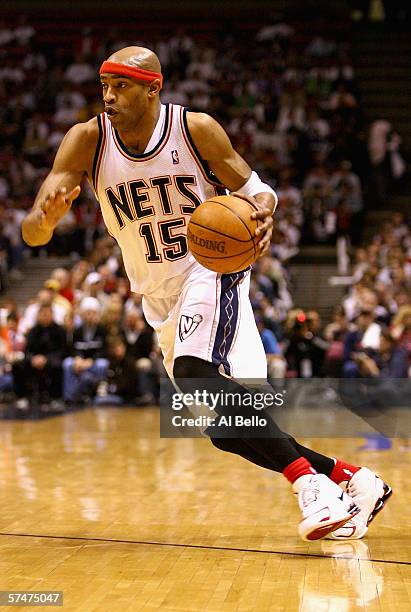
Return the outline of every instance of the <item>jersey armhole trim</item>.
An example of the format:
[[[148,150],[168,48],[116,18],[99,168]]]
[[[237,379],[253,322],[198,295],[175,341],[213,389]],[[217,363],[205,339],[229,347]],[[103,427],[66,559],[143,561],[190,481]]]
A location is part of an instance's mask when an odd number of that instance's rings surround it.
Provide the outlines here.
[[[202,158],[200,153],[197,148],[189,131],[187,117],[188,108],[182,108],[181,119],[181,123],[183,135],[189,150],[197,163],[205,179],[215,187],[222,191],[218,195],[222,195],[226,193],[226,189],[223,183],[214,175],[206,161]]]
[[[100,166],[106,138],[106,133],[104,119],[100,113],[97,117],[98,126],[99,130],[99,135],[95,153],[93,161],[92,176],[92,182],[95,192],[97,192],[97,188],[98,176]]]

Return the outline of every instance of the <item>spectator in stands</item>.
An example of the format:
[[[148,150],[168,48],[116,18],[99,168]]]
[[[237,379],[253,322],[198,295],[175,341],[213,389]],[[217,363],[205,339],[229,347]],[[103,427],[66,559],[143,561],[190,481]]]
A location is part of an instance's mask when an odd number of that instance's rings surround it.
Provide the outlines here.
[[[84,295],[87,296],[92,297],[97,299],[103,308],[108,307],[109,300],[109,296],[104,291],[104,279],[100,273],[96,272],[90,272],[86,277],[84,281],[83,286]]]
[[[18,20],[17,27],[15,28],[13,33],[17,43],[22,46],[27,46],[31,40],[35,35],[35,30],[30,24],[26,15],[20,15]]]
[[[304,200],[303,211],[304,215],[303,238],[303,242],[310,244],[313,243],[326,243],[335,240],[335,236],[342,219],[343,213],[347,208],[347,203],[348,195],[341,187],[340,191],[333,191],[331,187],[331,178],[324,164],[317,162],[311,169],[305,177],[303,185],[303,194]]]
[[[14,37],[14,33],[13,32],[9,27],[8,28],[4,19],[0,19],[0,46],[5,47],[10,43],[11,43]]]
[[[411,305],[404,305],[399,308],[398,312],[392,321],[390,331],[393,338],[398,342],[398,346],[403,348],[407,351],[410,361],[411,359]]]
[[[83,288],[83,284],[87,276],[90,271],[90,265],[88,261],[82,259],[73,266],[71,274],[71,282],[74,298],[74,302],[80,302],[82,298],[86,296],[85,290]]]
[[[103,311],[101,319],[101,324],[104,328],[106,333],[107,338],[107,342],[119,336],[121,330],[122,308],[122,302],[114,301],[113,303],[112,298],[117,294],[112,294],[109,299],[111,300],[107,305]]]
[[[329,56],[335,53],[337,47],[335,41],[326,38],[322,36],[318,36],[311,40],[307,46],[304,53],[308,56],[313,56],[319,58]]]
[[[287,323],[287,332],[286,351],[285,355],[290,369],[295,376],[303,378],[308,378],[321,376],[323,371],[323,364],[326,350],[328,345],[324,340],[319,332],[320,319],[317,311],[310,311],[306,314],[304,311],[290,311]]]
[[[38,162],[41,157],[46,155],[49,146],[48,142],[49,130],[49,126],[44,120],[40,113],[34,113],[31,119],[29,119],[26,125],[24,142],[23,145],[23,151],[26,156],[35,163]]]
[[[267,360],[268,379],[283,379],[285,376],[287,365],[286,361],[283,356],[281,347],[273,331],[266,327],[264,323],[264,319],[260,317],[256,317],[256,323],[261,337]]]
[[[18,333],[18,319],[16,311],[12,310],[10,311],[6,310],[5,317],[1,316],[0,323],[0,337],[3,340],[5,349],[7,355],[13,355],[23,350],[26,342],[26,338]]]
[[[2,209],[0,213],[0,223],[2,227],[2,235],[8,242],[8,254],[7,265],[8,267],[10,280],[22,280],[23,276],[19,268],[25,248],[23,244],[20,227],[26,212],[18,208],[18,204],[16,202],[14,205],[6,210]],[[12,190],[16,193],[14,186]]]
[[[310,170],[307,174],[304,180],[303,185],[303,191],[304,197],[308,197],[312,196],[314,189],[314,193],[318,193],[318,189],[320,189],[320,193],[328,194],[329,190],[330,177],[324,164],[322,163],[316,163]]]
[[[365,272],[369,269],[370,265],[368,258],[367,250],[364,248],[359,248],[355,250],[355,259],[352,272],[352,278],[354,283],[355,283],[361,280]]]
[[[303,201],[301,191],[293,182],[293,169],[290,167],[284,167],[279,171],[278,180],[278,187],[276,190],[279,202],[279,207],[278,211],[280,219],[287,214],[292,214],[295,226],[300,227],[303,221],[303,216],[302,211]],[[294,241],[296,245],[298,241]]]
[[[394,212],[391,219],[392,226],[392,230],[394,234],[397,239],[401,240],[409,236],[410,232],[409,228],[407,225],[404,214],[400,212]]]
[[[283,22],[281,19],[276,16],[273,16],[268,23],[262,26],[257,33],[256,38],[258,42],[272,41],[278,38],[281,39],[287,39],[295,33],[294,28],[288,24]]]
[[[71,356],[66,358],[63,364],[64,373],[63,386],[63,398],[69,404],[80,403],[93,396],[99,383],[105,377],[108,364],[106,357],[106,332],[100,323],[101,306],[96,298],[86,296],[80,304],[80,314],[81,324],[73,330],[73,344],[71,348]]]
[[[77,85],[85,83],[94,79],[95,77],[95,69],[85,56],[80,54],[77,54],[73,63],[69,65],[65,72],[65,76],[66,80],[72,83]]]
[[[74,295],[73,291],[71,287],[71,275],[69,271],[63,268],[57,268],[53,270],[51,275],[51,279],[56,280],[59,284],[59,294],[65,298],[72,305],[74,301]]]
[[[26,53],[23,61],[22,66],[26,73],[32,73],[35,71],[39,74],[44,73],[47,68],[47,63],[45,55],[41,52],[36,43],[37,42],[33,40],[28,44]]]
[[[54,278],[48,278],[44,283],[43,287],[51,292],[52,304],[61,307],[64,311],[64,319],[66,315],[72,311],[72,305],[67,298],[64,297],[60,292],[61,286],[59,281]]]
[[[379,298],[376,291],[367,288],[363,290],[361,300],[361,310],[369,311],[374,313],[375,320],[380,323],[386,323],[387,319],[389,318],[389,314],[384,306],[379,302]],[[375,289],[374,282],[373,284],[373,289]]]
[[[112,270],[108,263],[98,265],[97,272],[100,275],[103,291],[108,294],[113,294],[117,289],[118,280],[115,275],[115,270]]]
[[[43,288],[38,293],[35,301],[27,306],[19,322],[18,330],[20,334],[24,335],[28,333],[31,328],[35,325],[40,307],[44,305],[51,306],[53,314],[53,321],[61,326],[64,322],[64,318],[67,310],[59,304],[54,302],[54,292],[48,289]]]
[[[384,268],[383,267],[378,276],[378,281],[387,286],[391,286],[394,291],[398,291],[402,288],[406,289],[409,284],[406,274],[408,270],[408,265],[404,261],[402,257],[393,257]]]
[[[289,291],[286,274],[283,266],[277,258],[265,256],[260,258],[255,267],[253,283],[253,291],[258,293],[258,297],[254,296],[254,302],[262,307],[266,316],[270,317],[270,315],[267,311],[270,303],[272,310],[271,317],[281,321],[285,319],[287,311],[292,307],[293,302]],[[264,301],[265,297],[268,303]]]
[[[309,143],[310,150],[315,158],[320,161],[325,160],[329,147],[330,126],[328,121],[320,115],[318,108],[312,108],[308,110],[305,130]]]
[[[376,281],[374,285],[377,305],[375,310],[377,317],[377,321],[388,326],[392,318],[398,309],[394,299],[394,292],[393,288],[385,285]]]
[[[360,376],[366,377],[395,379],[408,377],[409,361],[407,351],[403,348],[399,347],[397,342],[392,336],[388,330],[381,330],[379,349],[372,351],[368,354],[364,353],[360,353],[357,359],[358,369]]]
[[[66,341],[69,352],[73,346],[74,338],[74,331],[76,326],[75,323],[75,318],[73,310],[71,312],[67,313],[65,317],[63,326],[65,330],[66,334]]]
[[[292,128],[296,128],[301,131],[305,129],[305,94],[303,88],[294,81],[290,81],[287,85],[279,101],[279,113],[276,125],[276,130],[280,132],[285,132]]]
[[[79,121],[79,110],[75,104],[72,98],[68,98],[64,100],[64,104],[59,107],[53,117],[54,124],[57,124],[62,127],[63,130],[67,131],[67,128],[75,123]]]
[[[141,316],[143,315],[142,306],[142,298],[141,294],[131,293],[124,305],[125,314],[132,310],[134,310],[138,312]]]
[[[70,82],[65,82],[62,91],[60,91],[56,97],[56,105],[57,109],[67,107],[67,106],[75,108],[79,111],[81,109],[86,106],[87,102],[85,97],[82,92],[78,90],[74,84]]]
[[[378,305],[378,299],[375,293],[369,289],[365,282],[364,277],[361,281],[355,284],[350,288],[349,293],[343,300],[343,307],[348,320],[353,322],[361,312],[366,310],[373,311]],[[378,311],[377,315],[384,316],[387,312],[383,309]]]
[[[362,191],[359,177],[352,170],[352,165],[350,161],[346,160],[341,162],[338,169],[332,175],[329,182],[329,188],[332,194],[332,198],[335,200],[341,200],[343,197],[347,202],[350,212],[355,213],[360,211],[362,207]]]
[[[138,391],[139,395],[139,404],[146,403],[153,403],[153,398],[156,394],[156,377],[157,367],[156,363],[157,359],[153,359],[153,351],[155,350],[153,330],[148,326],[139,310],[135,309],[129,309],[125,314],[121,331],[121,336],[124,340],[127,348],[127,352],[135,361],[139,379]]]
[[[9,393],[13,391],[13,379],[12,370],[13,364],[23,359],[24,355],[25,339],[17,333],[17,316],[15,312],[11,311],[7,316],[5,324],[0,321],[0,393]]]
[[[343,376],[349,378],[360,377],[360,364],[367,355],[370,350],[374,351],[378,350],[380,344],[381,328],[375,321],[375,316],[374,311],[368,310],[362,310],[358,316],[356,322],[356,329],[348,333],[345,338],[343,360],[344,358],[343,371]]]
[[[352,110],[356,108],[358,103],[354,96],[348,89],[347,85],[345,81],[340,81],[337,85],[336,89],[330,96],[325,106],[332,111],[341,111]]]
[[[19,316],[17,304],[15,300],[9,296],[4,296],[0,301],[0,328],[4,328],[7,324],[7,320],[9,315],[13,315],[13,316],[18,323]]]
[[[98,387],[96,396],[94,401],[96,405],[114,405],[135,404],[137,395],[139,395],[139,391],[138,384],[139,378],[135,360],[131,355],[127,353],[127,347],[125,341],[118,336],[111,339],[108,344],[108,354],[109,360],[105,378],[100,383]]]
[[[13,378],[11,368],[8,363],[6,355],[6,345],[4,340],[0,336],[0,401],[3,401],[4,394],[10,393],[13,389]]]
[[[10,262],[10,255],[11,247],[9,239],[4,235],[4,230],[0,225],[0,293],[4,292],[8,285],[8,274]]]
[[[39,307],[37,318],[37,322],[28,334],[24,358],[22,361],[16,361],[13,366],[14,387],[17,398],[17,407],[24,410],[28,408],[30,398],[41,403],[48,403],[52,401],[57,401],[61,398],[62,386],[62,363],[67,351],[64,329],[53,321],[53,311],[50,305],[44,304]]]
[[[334,309],[332,322],[327,325],[324,330],[324,338],[328,343],[325,358],[324,375],[332,377],[338,377],[341,375],[344,352],[344,344],[346,336],[350,329],[350,325],[343,308],[340,304]]]
[[[392,124],[384,119],[380,119],[373,122],[370,128],[368,146],[372,172],[370,178],[370,186],[371,196],[376,204],[384,205],[386,201],[389,186],[392,178],[400,178],[405,170],[405,164],[399,152],[399,147],[401,140],[398,134],[393,131]]]
[[[153,349],[153,330],[148,327],[140,312],[136,310],[129,310],[125,314],[122,326],[121,332],[127,346],[127,352],[132,355],[134,359],[149,358],[150,354]]]
[[[71,208],[58,224],[53,235],[51,242],[47,246],[48,253],[53,253],[59,256],[66,256],[76,252],[78,231],[76,223],[76,217],[74,212]]]

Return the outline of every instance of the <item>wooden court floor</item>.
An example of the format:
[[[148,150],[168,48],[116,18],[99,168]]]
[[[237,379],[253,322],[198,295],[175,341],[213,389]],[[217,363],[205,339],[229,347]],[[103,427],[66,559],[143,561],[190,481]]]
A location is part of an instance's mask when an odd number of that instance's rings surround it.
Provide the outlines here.
[[[355,542],[302,542],[297,535],[298,510],[288,484],[281,477],[214,449],[207,440],[159,439],[158,416],[156,409],[99,409],[33,422],[0,421],[0,590],[64,591],[64,610],[109,612],[120,611],[263,611],[346,612],[353,610],[411,611],[410,532],[410,452],[402,451],[398,440],[389,451],[361,451],[362,439],[304,440],[322,451],[373,467],[393,485],[394,495],[372,526],[366,540]]]

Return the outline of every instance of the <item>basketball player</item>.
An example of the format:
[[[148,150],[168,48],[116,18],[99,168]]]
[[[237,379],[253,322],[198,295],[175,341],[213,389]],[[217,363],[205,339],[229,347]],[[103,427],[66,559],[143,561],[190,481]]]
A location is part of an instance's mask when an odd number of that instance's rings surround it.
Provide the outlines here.
[[[158,58],[148,48],[128,47],[118,51],[102,64],[100,71],[105,112],[85,123],[74,125],[66,135],[57,153],[52,170],[41,187],[32,210],[23,222],[23,237],[29,245],[43,245],[51,239],[54,229],[80,193],[80,182],[85,175],[92,185],[100,205],[107,229],[120,245],[132,291],[143,294],[144,315],[157,333],[167,372],[186,391],[186,380],[217,380],[236,389],[235,378],[265,379],[267,375],[265,354],[254,319],[248,295],[250,271],[227,275],[219,275],[202,267],[187,250],[186,225],[196,206],[216,194],[223,187],[251,200],[259,210],[251,215],[263,223],[256,231],[262,254],[269,247],[277,198],[272,189],[262,181],[233,148],[223,128],[207,114],[190,112],[175,104],[163,105],[159,96],[163,79]],[[367,532],[367,524],[392,490],[370,470],[324,456],[302,446],[282,431],[268,418],[262,437],[245,436],[210,439],[219,449],[235,453],[256,464],[281,473],[291,482],[302,512],[299,533],[303,539],[361,537]],[[216,414],[224,414],[224,407],[216,406]],[[338,485],[346,486],[349,496]]]

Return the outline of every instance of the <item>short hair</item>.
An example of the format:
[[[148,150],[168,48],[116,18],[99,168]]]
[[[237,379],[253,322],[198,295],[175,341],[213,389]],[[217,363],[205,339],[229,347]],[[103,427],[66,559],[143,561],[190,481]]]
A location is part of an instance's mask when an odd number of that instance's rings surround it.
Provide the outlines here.
[[[39,307],[38,312],[41,312],[43,310],[48,309],[52,311],[52,305],[50,304],[40,304]]]

